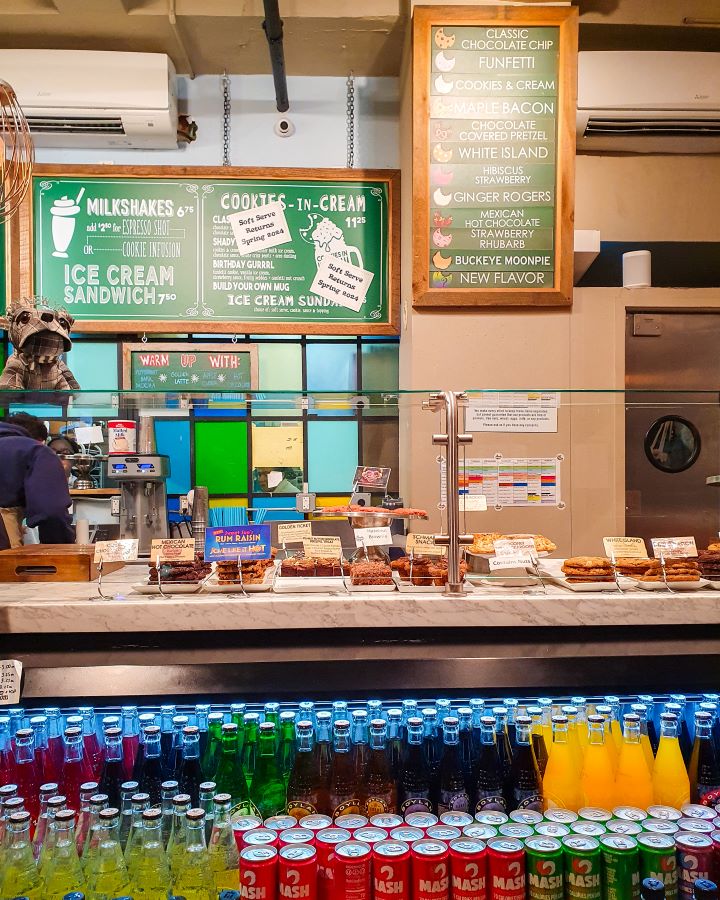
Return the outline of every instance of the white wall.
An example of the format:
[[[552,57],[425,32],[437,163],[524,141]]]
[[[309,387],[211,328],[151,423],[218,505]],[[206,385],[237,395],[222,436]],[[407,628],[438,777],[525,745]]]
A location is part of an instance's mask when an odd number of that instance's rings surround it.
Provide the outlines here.
[[[295,124],[296,132],[291,138],[280,138],[272,130],[280,115],[276,110],[272,76],[232,76],[232,117],[231,164],[238,166],[301,167],[344,167],[346,163],[346,82],[342,77],[290,77],[287,84],[291,110],[285,115]],[[64,150],[52,148],[37,150],[37,162],[210,166],[222,164],[222,98],[221,79],[216,76],[200,76],[193,80],[180,77],[178,87],[182,111],[198,123],[198,138],[194,143],[173,151]],[[392,78],[357,78],[356,83],[356,168],[399,168],[399,80]]]

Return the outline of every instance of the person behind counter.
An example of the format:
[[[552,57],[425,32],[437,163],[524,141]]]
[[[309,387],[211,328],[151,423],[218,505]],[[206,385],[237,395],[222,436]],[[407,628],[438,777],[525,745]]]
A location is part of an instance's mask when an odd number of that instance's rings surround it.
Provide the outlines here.
[[[68,509],[71,503],[66,476],[58,456],[45,445],[48,436],[46,427],[39,419],[26,413],[19,413],[0,421],[0,519],[4,527],[0,529],[0,550],[22,546],[22,521],[24,517],[29,527],[37,526],[41,543],[65,544],[74,542],[74,534]]]

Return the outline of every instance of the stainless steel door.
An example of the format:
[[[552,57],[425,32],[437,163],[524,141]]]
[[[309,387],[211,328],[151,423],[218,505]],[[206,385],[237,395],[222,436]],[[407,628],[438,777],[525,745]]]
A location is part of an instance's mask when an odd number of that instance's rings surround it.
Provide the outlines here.
[[[706,547],[709,540],[717,540],[720,526],[720,488],[706,485],[706,478],[720,473],[720,313],[666,311],[645,312],[626,315],[626,389],[634,392],[626,396],[625,431],[626,465],[626,534],[645,537],[695,535],[699,547]]]

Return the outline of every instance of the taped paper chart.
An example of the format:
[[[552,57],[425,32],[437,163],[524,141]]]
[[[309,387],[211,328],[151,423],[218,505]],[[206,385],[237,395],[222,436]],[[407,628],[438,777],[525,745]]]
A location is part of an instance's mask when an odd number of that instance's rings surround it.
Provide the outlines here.
[[[555,506],[561,502],[560,481],[560,461],[555,457],[540,458],[467,459],[460,473],[459,490],[467,492],[467,496],[482,495],[486,497],[488,507],[528,506],[532,507]]]

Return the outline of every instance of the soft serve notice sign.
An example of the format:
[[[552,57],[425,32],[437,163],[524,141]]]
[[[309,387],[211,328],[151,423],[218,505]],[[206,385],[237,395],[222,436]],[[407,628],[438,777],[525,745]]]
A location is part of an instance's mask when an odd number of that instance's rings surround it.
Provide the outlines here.
[[[31,223],[34,264],[32,273],[19,268],[20,293],[40,293],[75,316],[77,331],[321,332],[344,334],[392,334],[398,331],[399,249],[397,224],[399,189],[397,173],[377,171],[202,169],[40,166],[33,179],[32,214],[22,220]]]

